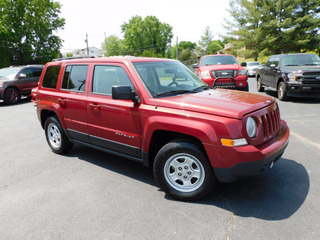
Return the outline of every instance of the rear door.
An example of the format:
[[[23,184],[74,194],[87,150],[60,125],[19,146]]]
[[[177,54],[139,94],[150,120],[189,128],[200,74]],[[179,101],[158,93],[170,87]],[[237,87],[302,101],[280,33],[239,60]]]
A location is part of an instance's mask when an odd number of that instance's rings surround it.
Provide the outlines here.
[[[141,159],[140,142],[141,126],[139,108],[139,104],[133,102],[129,100],[116,100],[112,99],[112,86],[117,85],[129,85],[135,91],[126,67],[120,64],[98,64],[93,67],[93,72],[91,88],[87,100],[87,117],[89,137],[91,143],[115,153],[122,154],[128,157],[139,159]]]
[[[89,65],[81,64],[71,64],[65,66],[62,83],[60,89],[58,100],[65,125],[70,138],[86,142],[88,142],[86,111],[86,99],[87,93],[85,92],[86,82],[87,77],[88,73]]]

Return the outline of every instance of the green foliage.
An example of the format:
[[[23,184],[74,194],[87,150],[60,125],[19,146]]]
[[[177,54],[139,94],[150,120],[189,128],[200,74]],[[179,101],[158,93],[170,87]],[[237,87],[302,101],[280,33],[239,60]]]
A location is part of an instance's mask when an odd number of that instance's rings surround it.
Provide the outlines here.
[[[213,54],[218,52],[218,51],[223,49],[224,47],[224,45],[221,40],[215,40],[211,41],[211,42],[208,47],[208,54]]]
[[[140,56],[142,55],[144,51],[150,51],[157,54],[161,56],[165,56],[169,45],[173,37],[172,28],[169,24],[165,23],[161,23],[155,16],[148,16],[143,19],[139,16],[135,16],[130,19],[128,23],[124,23],[121,27],[124,35],[124,43],[127,47],[127,53],[131,55]]]
[[[189,41],[180,41],[178,45],[178,59],[181,61],[185,61],[191,58],[192,54],[191,53],[195,48],[197,46],[196,43],[193,43]],[[171,58],[176,59],[176,46],[173,46],[171,49]],[[182,54],[181,58],[180,56],[184,50],[183,56]]]
[[[305,51],[319,49],[320,38],[318,33],[320,22],[320,1],[311,0],[230,0],[230,13],[234,21],[228,21],[227,25],[229,32],[227,40],[232,43],[233,47],[237,49],[245,48],[250,50],[255,60],[260,56],[265,56],[268,54],[273,54],[295,52],[303,52]]]
[[[124,41],[113,35],[109,36],[109,38],[108,36],[102,44],[102,49],[103,55],[108,57],[111,56],[117,56],[126,55],[127,49],[126,44],[125,46]]]
[[[213,35],[209,27],[206,27],[204,31],[202,37],[201,35],[201,39],[198,43],[198,45],[196,49],[200,54],[201,56],[209,53],[209,46],[212,41]]]
[[[49,0],[1,0],[0,7],[1,18],[0,29],[1,53],[5,53],[6,58],[9,58],[11,64],[44,63],[60,56],[59,50],[63,41],[52,33],[56,30],[63,27],[65,23],[64,19],[59,17],[61,7],[60,3]]]

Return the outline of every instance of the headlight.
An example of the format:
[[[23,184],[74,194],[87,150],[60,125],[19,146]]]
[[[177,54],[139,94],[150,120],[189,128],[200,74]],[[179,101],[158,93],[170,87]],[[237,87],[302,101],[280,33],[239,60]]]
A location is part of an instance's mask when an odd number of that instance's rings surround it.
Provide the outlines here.
[[[3,88],[3,82],[0,82],[0,88]]]
[[[255,118],[249,117],[247,120],[246,125],[246,129],[247,133],[250,138],[254,138],[256,136],[257,132],[257,124],[255,120],[253,119]]]
[[[246,72],[246,70],[239,70],[239,75],[243,75],[241,76],[246,75],[247,75]]]
[[[208,70],[206,71],[202,71],[200,75],[201,78],[211,78],[210,73],[210,71]]]
[[[289,73],[288,76],[288,78],[290,82],[294,82],[298,81],[298,78],[299,80],[302,76],[302,74],[296,73]]]

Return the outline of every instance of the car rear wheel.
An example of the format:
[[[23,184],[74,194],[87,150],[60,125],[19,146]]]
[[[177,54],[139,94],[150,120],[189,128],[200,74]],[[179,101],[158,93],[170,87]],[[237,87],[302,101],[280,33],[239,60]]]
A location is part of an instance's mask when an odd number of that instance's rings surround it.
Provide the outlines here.
[[[21,98],[21,95],[19,91],[15,88],[9,88],[5,91],[4,96],[4,102],[7,104],[14,104],[18,102]]]
[[[73,145],[68,139],[64,131],[61,126],[60,122],[58,121],[56,117],[50,117],[46,120],[45,125],[45,129],[46,139],[49,145],[53,152],[60,154],[64,153],[70,150],[73,146]]]
[[[277,93],[278,95],[278,99],[281,101],[286,101],[288,98],[286,85],[282,80],[278,85]]]
[[[161,188],[169,195],[174,198],[182,200],[196,200],[208,194],[217,182],[216,178],[214,176],[213,170],[207,158],[197,146],[191,143],[178,141],[173,141],[163,146],[156,156],[153,169],[155,179]]]
[[[262,86],[261,78],[260,75],[257,79],[257,91],[259,92],[263,92],[264,90],[264,86]]]

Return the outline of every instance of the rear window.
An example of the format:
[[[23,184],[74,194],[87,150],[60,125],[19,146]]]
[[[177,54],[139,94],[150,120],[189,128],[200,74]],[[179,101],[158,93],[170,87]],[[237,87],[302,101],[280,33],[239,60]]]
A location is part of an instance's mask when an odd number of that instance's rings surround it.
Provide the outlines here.
[[[47,88],[51,88],[55,89],[57,84],[59,74],[61,67],[62,66],[49,66],[46,71],[43,79],[42,86],[43,87]]]

